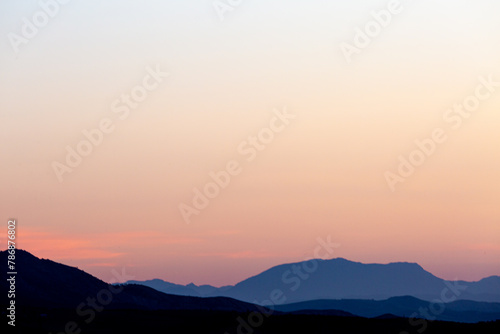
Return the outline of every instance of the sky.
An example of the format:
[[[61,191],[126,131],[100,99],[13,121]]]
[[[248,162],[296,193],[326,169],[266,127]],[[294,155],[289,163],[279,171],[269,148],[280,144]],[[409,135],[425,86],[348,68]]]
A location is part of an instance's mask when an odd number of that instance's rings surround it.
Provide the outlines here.
[[[124,270],[136,280],[160,278],[170,282],[221,285],[233,284],[278,264],[301,261],[312,257],[320,241],[329,238],[339,246],[323,258],[344,258],[365,263],[416,262],[439,278],[473,280],[500,274],[500,130],[500,39],[499,2],[494,0],[458,1],[367,1],[205,0],[13,1],[0,2],[0,219],[17,218],[17,246],[37,256],[76,266],[108,282],[114,270]],[[6,233],[1,235],[2,249],[7,245]]]

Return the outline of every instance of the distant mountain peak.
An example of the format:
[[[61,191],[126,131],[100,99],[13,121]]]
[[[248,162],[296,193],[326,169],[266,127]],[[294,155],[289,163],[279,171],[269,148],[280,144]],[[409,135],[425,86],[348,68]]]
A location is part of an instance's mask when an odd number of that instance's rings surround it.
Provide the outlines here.
[[[327,261],[338,262],[355,263],[359,263],[361,262],[357,262],[346,259],[342,257],[336,257],[338,258],[333,258],[328,260],[324,260]]]
[[[159,282],[157,283],[162,282],[167,282],[162,279],[158,278],[155,278],[148,281],[153,282]]]

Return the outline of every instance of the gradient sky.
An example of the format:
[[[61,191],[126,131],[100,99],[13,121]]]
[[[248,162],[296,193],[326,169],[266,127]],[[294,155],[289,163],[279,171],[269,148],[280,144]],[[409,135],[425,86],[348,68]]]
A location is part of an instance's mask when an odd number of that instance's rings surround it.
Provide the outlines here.
[[[479,76],[500,79],[500,2],[493,0],[458,1],[402,0],[403,10],[348,64],[339,47],[342,42],[353,43],[356,30],[372,20],[369,12],[386,8],[388,1],[328,1],[244,0],[221,21],[211,0],[148,0],[70,1],[15,53],[8,34],[21,34],[24,16],[30,20],[41,9],[38,1],[1,1],[0,6],[0,160],[0,211],[2,219],[18,218],[18,246],[42,257],[76,266],[104,280],[111,280],[111,270],[123,268],[137,279],[161,278],[171,282],[221,285],[232,284],[280,263],[300,261],[311,256],[319,238],[330,237],[340,245],[330,257],[343,257],[353,261],[386,263],[397,261],[416,262],[440,278],[474,280],[500,273],[500,87],[456,130],[442,119],[446,111],[475,92]],[[191,204],[194,190],[210,182],[209,172],[222,170],[230,160],[239,161],[242,171],[187,225],[179,211],[179,203]],[[392,193],[383,174],[397,171],[399,155],[407,157],[416,147],[414,141],[429,138],[434,128],[444,128],[448,139]],[[67,145],[74,148],[83,139],[82,130],[96,128],[104,117],[112,120],[115,129],[60,183],[52,167],[53,160],[64,163]],[[142,82],[148,66],[171,73],[124,121],[112,109],[113,102]],[[285,108],[297,117],[248,163],[238,151],[238,145],[268,126],[275,110]]]

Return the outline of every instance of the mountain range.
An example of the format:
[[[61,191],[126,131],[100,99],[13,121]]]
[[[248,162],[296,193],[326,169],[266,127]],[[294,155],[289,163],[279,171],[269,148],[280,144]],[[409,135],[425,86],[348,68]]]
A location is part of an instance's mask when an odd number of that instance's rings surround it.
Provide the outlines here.
[[[16,280],[16,305],[24,309],[29,308],[48,310],[74,310],[82,323],[91,322],[96,313],[104,309],[109,313],[115,310],[129,314],[131,310],[150,312],[164,311],[181,312],[181,317],[187,317],[190,311],[209,316],[209,312],[221,312],[217,316],[234,318],[224,313],[239,314],[264,314],[308,316],[329,316],[347,318],[361,318],[395,319],[402,317],[473,323],[500,319],[500,303],[469,300],[463,297],[494,299],[498,297],[498,277],[492,277],[476,282],[452,282],[439,279],[424,270],[416,264],[402,263],[383,265],[367,265],[342,259],[324,260],[315,260],[277,266],[237,284],[220,288],[190,284],[183,286],[157,280],[111,284],[105,282],[79,269],[45,259],[40,259],[23,250],[16,250],[16,266],[20,268]],[[430,302],[407,294],[412,292],[431,297],[433,293],[438,297]],[[0,251],[0,261],[7,262],[7,251]],[[2,279],[0,286],[4,291],[8,291],[8,282]],[[290,300],[308,298],[297,303]],[[185,296],[186,292],[198,296]],[[176,318],[175,314],[169,313],[169,317]],[[362,296],[365,298],[353,298],[349,296]],[[169,293],[157,290],[166,289]],[[260,297],[259,303],[253,301]],[[392,294],[403,294],[398,297]]]
[[[469,322],[489,321],[500,319],[500,303],[491,303],[460,300],[447,303],[439,303],[435,304],[412,297],[408,296],[402,297],[394,297],[384,300],[379,301],[373,300],[354,300],[350,299],[334,300],[316,300],[275,306],[275,309],[282,312],[301,314],[325,314],[320,311],[339,310],[362,317],[373,318],[389,314],[394,316],[410,318],[420,318],[428,320],[435,320]]]
[[[128,281],[127,283],[141,284],[166,293],[199,297],[222,296],[229,297],[248,302],[265,305],[275,305],[322,299],[368,299],[381,300],[401,296],[411,296],[425,301],[440,300],[447,302],[458,300],[468,300],[482,302],[500,302],[500,276],[491,276],[476,282],[458,281],[450,281],[439,278],[425,270],[419,264],[403,262],[384,264],[365,264],[340,258],[328,260],[322,260],[318,259],[275,266],[259,274],[244,280],[233,286],[224,286],[219,288],[208,285],[198,286],[194,284],[180,285],[167,282],[160,279],[141,281]]]

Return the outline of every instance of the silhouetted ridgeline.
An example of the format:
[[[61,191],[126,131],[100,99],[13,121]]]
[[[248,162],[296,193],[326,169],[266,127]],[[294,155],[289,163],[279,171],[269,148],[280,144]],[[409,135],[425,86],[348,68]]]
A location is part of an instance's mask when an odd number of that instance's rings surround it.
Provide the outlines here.
[[[339,305],[334,304],[322,309],[316,305],[317,301],[310,301],[307,306],[317,309],[304,310],[299,305],[284,305],[282,310],[290,313],[269,310],[260,306],[225,297],[201,298],[166,294],[142,285],[110,285],[76,268],[38,258],[25,251],[17,250],[16,263],[18,270],[16,286],[16,329],[21,333],[147,333],[151,332],[174,333],[332,333],[400,333],[404,331],[415,334],[417,329],[408,319],[396,317],[392,314],[385,314],[376,319],[365,318],[340,310],[330,309]],[[427,324],[426,333],[498,333],[500,321],[470,324],[434,321]],[[466,310],[475,305],[468,302],[460,303],[454,306],[457,312]],[[3,250],[0,254],[0,261],[6,262],[7,253]],[[2,280],[1,287],[7,291],[6,280]],[[411,299],[415,306],[424,301]],[[1,317],[5,319],[5,307]],[[210,291],[210,287],[204,287],[205,291]]]
[[[133,283],[146,285],[166,293],[195,296],[226,296],[249,302],[262,302],[269,299],[270,292],[274,290],[281,290],[284,298],[279,298],[275,304],[282,304],[319,299],[369,299],[382,300],[398,296],[411,296],[424,300],[430,301],[443,298],[443,290],[447,290],[444,294],[444,302],[459,300],[468,300],[486,302],[500,302],[500,276],[494,276],[485,278],[477,282],[449,281],[441,279],[426,271],[416,263],[365,264],[339,258],[328,260],[315,260],[279,265],[271,268],[259,274],[244,280],[236,285],[217,288],[210,286],[198,286],[191,284],[185,286],[169,283],[159,279],[144,281],[129,281]]]

